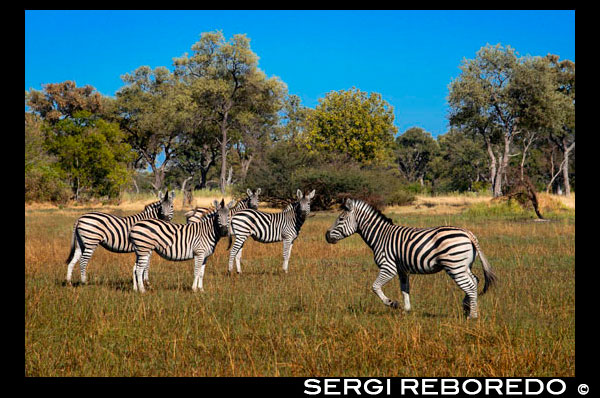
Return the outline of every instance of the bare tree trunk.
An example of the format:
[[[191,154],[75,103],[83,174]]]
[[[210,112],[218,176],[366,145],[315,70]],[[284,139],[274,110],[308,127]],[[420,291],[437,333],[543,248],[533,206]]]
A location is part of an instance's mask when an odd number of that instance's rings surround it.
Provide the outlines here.
[[[132,177],[133,184],[135,188],[136,192],[136,194],[139,194],[139,188],[136,180],[135,177]]]
[[[228,111],[225,111],[221,125],[221,130],[222,138],[220,143],[221,145],[221,161],[220,182],[220,186],[221,194],[225,196],[225,191],[227,180],[226,181],[227,163],[227,123]]]
[[[524,144],[521,161],[520,168],[521,179],[525,178],[524,177],[524,165],[526,157],[527,152],[530,147],[537,137],[537,133],[530,133],[528,137],[524,142]]]
[[[575,147],[575,142],[571,143],[568,147],[566,143],[566,138],[563,139],[564,157],[562,168],[563,180],[565,188],[565,196],[570,198],[571,194],[569,176],[568,172],[569,168],[569,157],[571,150]]]
[[[496,159],[489,137],[485,136],[484,137],[487,151],[490,158],[490,176],[491,188],[493,196],[496,197],[495,191],[496,171],[496,166],[497,162]]]
[[[240,177],[242,181],[246,178],[248,171],[250,165],[253,159],[254,155],[249,155],[246,159],[240,156],[241,168],[240,173]]]
[[[229,167],[228,176],[226,181],[226,185],[228,186],[232,184],[232,179],[233,167],[231,166]]]
[[[188,177],[183,181],[181,190],[183,199],[182,206],[183,207],[187,206],[186,205],[186,203],[191,204],[191,195],[187,195],[186,192],[186,186],[189,181],[194,177],[193,173],[192,175]]]

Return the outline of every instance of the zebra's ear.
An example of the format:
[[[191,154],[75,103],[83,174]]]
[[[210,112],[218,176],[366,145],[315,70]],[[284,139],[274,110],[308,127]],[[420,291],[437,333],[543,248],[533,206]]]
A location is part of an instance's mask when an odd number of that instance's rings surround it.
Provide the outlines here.
[[[163,195],[162,191],[160,190],[159,190],[158,194],[158,198],[161,202],[162,201],[164,196]]]
[[[310,201],[313,197],[314,199],[315,194],[315,190],[313,190],[307,195],[309,196],[307,196]]]
[[[214,200],[213,204],[216,209],[219,207],[219,204],[217,200]]]
[[[169,192],[168,196],[168,200],[172,202],[174,200],[175,192],[174,190],[173,190]]]
[[[220,208],[224,208],[225,206],[224,198],[223,197],[220,204]]]
[[[230,209],[234,207],[235,203],[235,201],[233,200],[231,201],[227,204],[227,208]]]
[[[261,188],[258,188],[256,191],[256,195],[259,195],[261,192]]]
[[[298,200],[302,199],[303,195],[302,191],[299,189],[297,189],[297,196]]]
[[[248,196],[252,196],[252,193],[251,189],[248,188],[246,192]]]
[[[343,202],[342,206],[342,210],[343,209],[347,211],[349,211],[352,209],[353,203],[351,199],[349,198],[348,198]]]

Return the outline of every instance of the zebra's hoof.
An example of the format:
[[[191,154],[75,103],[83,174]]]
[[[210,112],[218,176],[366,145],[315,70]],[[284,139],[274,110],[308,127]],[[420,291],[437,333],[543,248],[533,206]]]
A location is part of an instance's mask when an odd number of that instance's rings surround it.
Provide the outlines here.
[[[400,308],[399,307],[399,302],[397,301],[390,301],[392,302],[388,305],[394,309]]]

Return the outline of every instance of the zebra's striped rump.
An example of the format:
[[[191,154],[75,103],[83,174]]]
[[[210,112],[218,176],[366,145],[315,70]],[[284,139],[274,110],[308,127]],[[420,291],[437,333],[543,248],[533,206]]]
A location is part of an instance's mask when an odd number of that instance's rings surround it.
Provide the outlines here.
[[[146,205],[142,212],[125,217],[99,212],[86,213],[79,218],[74,225],[69,256],[67,260],[68,268],[66,281],[70,284],[72,272],[75,263],[80,259],[81,282],[86,283],[86,267],[91,257],[98,245],[110,251],[118,253],[127,253],[135,251],[129,241],[128,236],[131,227],[138,221],[149,219],[156,219],[171,220],[174,212],[173,203],[175,192],[171,192],[165,195],[159,192],[159,201]]]
[[[466,294],[463,304],[469,317],[477,317],[477,277],[470,271],[478,253],[482,262],[485,280],[482,295],[495,282],[496,277],[479,246],[477,239],[470,231],[459,227],[445,226],[429,228],[413,228],[395,225],[390,219],[368,204],[360,200],[347,199],[342,207],[342,212],[325,235],[327,242],[333,244],[357,232],[373,251],[376,264],[380,269],[378,277],[373,286],[374,291],[386,305],[397,306],[397,302],[390,301],[383,293],[381,287],[397,274],[400,278],[401,286],[405,302],[405,309],[410,310],[408,279],[408,274],[431,274],[444,270]]]

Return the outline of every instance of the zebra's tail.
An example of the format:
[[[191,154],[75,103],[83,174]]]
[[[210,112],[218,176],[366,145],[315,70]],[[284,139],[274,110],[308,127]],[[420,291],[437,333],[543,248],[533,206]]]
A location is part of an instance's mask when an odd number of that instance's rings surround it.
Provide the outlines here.
[[[73,230],[71,242],[70,252],[67,261],[66,259],[66,264],[69,264],[73,258],[75,250],[75,245],[76,233],[78,222],[76,222],[73,228]]]
[[[492,286],[496,283],[498,279],[496,275],[493,271],[487,259],[479,247],[478,246],[478,251],[483,266],[484,278],[484,285],[483,290],[481,294],[482,295]]]
[[[497,283],[498,278],[492,269],[486,257],[480,247],[477,239],[469,230],[469,236],[476,250],[480,257],[482,264],[484,275],[484,286],[481,295],[485,294],[489,288]]]

